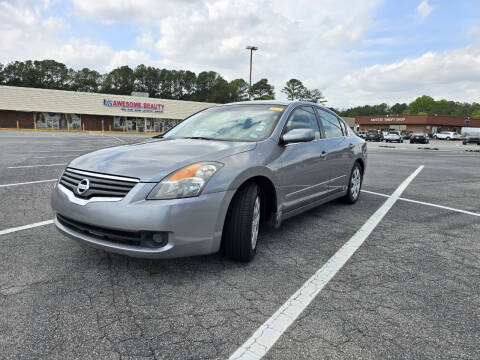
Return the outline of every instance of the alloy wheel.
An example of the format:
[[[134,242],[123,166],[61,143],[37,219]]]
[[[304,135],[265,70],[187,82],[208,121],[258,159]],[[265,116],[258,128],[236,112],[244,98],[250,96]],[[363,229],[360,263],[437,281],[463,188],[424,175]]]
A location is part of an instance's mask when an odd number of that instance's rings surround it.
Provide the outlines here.
[[[255,200],[252,219],[251,241],[251,246],[253,251],[256,248],[259,229],[260,221],[260,198],[258,195]]]
[[[357,198],[359,194],[361,183],[361,176],[360,171],[358,167],[355,167],[355,168],[352,174],[351,183],[351,195],[354,200],[357,199]]]

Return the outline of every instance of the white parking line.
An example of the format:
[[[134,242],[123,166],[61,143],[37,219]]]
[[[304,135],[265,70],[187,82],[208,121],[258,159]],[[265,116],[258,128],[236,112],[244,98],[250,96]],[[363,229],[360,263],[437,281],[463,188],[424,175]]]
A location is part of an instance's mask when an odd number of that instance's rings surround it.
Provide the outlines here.
[[[0,230],[0,235],[3,235],[19,231],[37,227],[52,224],[53,222],[53,220],[46,220],[48,221],[44,221],[31,224],[17,227],[12,228],[3,230]]]
[[[4,184],[0,185],[0,188],[3,187],[17,186],[21,185],[34,184],[38,183],[51,182],[59,180],[57,179],[50,179],[48,180],[43,180],[27,182],[18,183]]]
[[[65,166],[68,164],[47,164],[43,165],[32,165],[18,166],[14,166],[6,167],[9,169],[28,168],[39,167],[43,167],[60,166]]]
[[[426,202],[419,201],[411,199],[405,198],[400,197],[399,200],[429,206],[443,209],[461,213],[474,216],[479,216],[480,218],[480,213],[477,213],[464,210],[445,206]],[[385,194],[381,193],[364,190],[361,191],[363,192],[384,197],[390,197],[390,195]]]
[[[407,179],[402,182],[392,195],[385,202],[364,224],[312,277],[294,294],[262,325],[255,331],[253,335],[230,356],[230,360],[237,359],[261,359],[325,286],[345,264],[364,242],[394,204],[413,179],[417,176],[424,166],[422,165],[417,168]]]

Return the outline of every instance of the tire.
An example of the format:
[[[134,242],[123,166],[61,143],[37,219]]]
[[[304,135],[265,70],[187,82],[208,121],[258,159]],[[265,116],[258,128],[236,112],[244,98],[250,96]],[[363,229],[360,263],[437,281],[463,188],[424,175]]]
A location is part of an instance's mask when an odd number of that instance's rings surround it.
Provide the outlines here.
[[[349,204],[353,204],[357,201],[359,197],[363,178],[363,174],[362,169],[359,163],[356,161],[351,171],[349,183],[346,195],[342,199],[343,202]],[[352,190],[354,186],[356,186],[356,190]],[[354,184],[358,181],[357,185]],[[356,177],[359,180],[355,180]]]
[[[451,140],[450,137],[447,137],[446,140],[449,141]]]
[[[222,236],[223,251],[226,257],[243,262],[248,262],[252,260],[256,253],[259,227],[261,218],[261,198],[258,185],[254,183],[247,183],[239,189],[232,200],[226,218]]]
[[[413,144],[414,142],[415,141],[410,141],[410,144]]]
[[[437,136],[435,135],[432,137],[435,139],[437,139]]]

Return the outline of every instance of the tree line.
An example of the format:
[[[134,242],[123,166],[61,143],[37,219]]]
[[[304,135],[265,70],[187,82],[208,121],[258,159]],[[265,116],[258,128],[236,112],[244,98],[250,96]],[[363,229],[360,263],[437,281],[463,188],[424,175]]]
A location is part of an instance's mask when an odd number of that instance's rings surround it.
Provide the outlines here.
[[[15,61],[5,65],[0,64],[0,84],[4,85],[87,92],[95,92],[122,95],[129,95],[133,92],[147,92],[150,97],[168,99],[223,103],[248,100],[248,83],[243,79],[226,80],[215,71],[204,71],[197,74],[188,70],[174,70],[162,69],[142,64],[132,69],[128,66],[122,66],[104,74],[88,68],[77,70],[69,68],[64,64],[53,60],[28,60],[26,61]],[[456,102],[443,99],[438,101],[427,95],[422,95],[409,104],[399,103],[390,106],[385,103],[374,105],[366,105],[343,109],[331,108],[342,116],[351,117],[366,115],[434,114],[480,118],[480,104]],[[281,91],[290,100],[304,100],[323,104],[327,101],[319,89],[308,89],[299,79],[289,79]],[[269,100],[275,98],[274,86],[270,84],[265,77],[252,84],[251,98],[255,100]]]
[[[341,116],[352,117],[365,115],[369,116],[376,115],[390,115],[427,114],[449,115],[450,116],[467,117],[480,119],[480,104],[475,102],[471,103],[450,101],[444,99],[436,100],[426,94],[417,98],[409,104],[403,103],[397,103],[391,106],[384,103],[376,105],[367,105],[354,107],[343,110],[332,109],[338,112]]]
[[[25,61],[15,61],[5,65],[0,64],[0,84],[4,85],[51,89],[124,95],[129,95],[133,92],[147,92],[150,97],[168,99],[223,103],[248,100],[248,82],[242,79],[235,79],[229,82],[216,72],[212,71],[204,71],[197,74],[187,70],[174,70],[162,69],[142,64],[132,68],[128,66],[122,66],[104,74],[86,67],[78,71],[67,67],[65,64],[52,60],[29,60]],[[290,79],[282,90],[290,100],[305,100],[322,102],[326,101],[318,89],[308,90],[298,79]],[[274,88],[265,77],[251,85],[251,98],[255,100],[269,100],[275,98]]]
[[[150,97],[158,98],[223,103],[246,100],[248,96],[248,83],[242,79],[236,79],[229,82],[219,74],[213,71],[205,71],[197,74],[191,71],[161,69],[141,64],[132,69],[128,66],[121,66],[107,73],[102,74],[95,70],[84,68],[78,71],[67,67],[65,64],[52,60],[46,60],[34,61],[28,60],[23,62],[15,61],[5,65],[0,64],[0,84],[4,85],[87,92],[96,92],[121,95],[129,95],[133,92],[147,92]],[[274,88],[266,79],[262,79],[252,85],[252,98],[258,100],[274,99]]]

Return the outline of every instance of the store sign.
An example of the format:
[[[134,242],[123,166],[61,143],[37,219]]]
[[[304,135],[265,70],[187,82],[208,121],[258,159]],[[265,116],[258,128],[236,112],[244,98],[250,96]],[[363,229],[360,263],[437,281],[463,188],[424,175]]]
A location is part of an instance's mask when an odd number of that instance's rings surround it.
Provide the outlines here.
[[[104,99],[103,102],[104,106],[111,107],[115,107],[119,108],[124,111],[143,112],[151,112],[158,113],[164,111],[164,105],[160,104],[145,102],[138,102],[118,100]]]
[[[373,122],[403,122],[405,121],[405,117],[384,117],[382,118],[371,118],[370,121]]]

